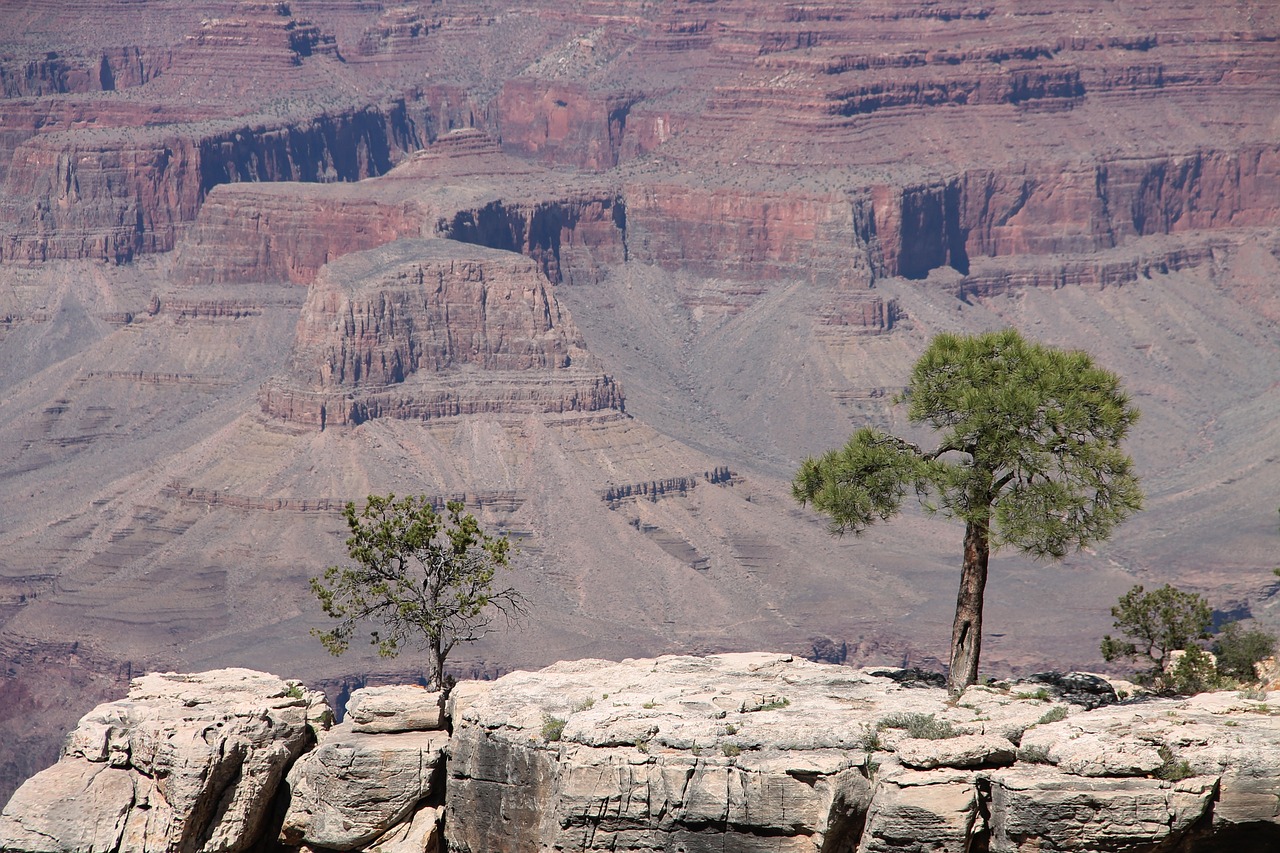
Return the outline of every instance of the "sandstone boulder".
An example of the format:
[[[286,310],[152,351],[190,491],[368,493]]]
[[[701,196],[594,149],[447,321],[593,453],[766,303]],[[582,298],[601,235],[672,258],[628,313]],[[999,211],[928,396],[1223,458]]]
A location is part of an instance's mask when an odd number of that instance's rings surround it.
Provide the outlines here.
[[[298,760],[288,774],[289,804],[281,832],[281,841],[291,845],[305,843],[311,846],[344,851],[360,848],[400,825],[424,799],[438,792],[448,734],[441,731],[372,734],[355,730],[350,721],[331,730],[316,748]]]
[[[990,767],[1008,765],[1014,763],[1016,752],[1014,744],[1006,738],[995,735],[964,735],[954,738],[935,740],[912,738],[898,742],[896,749],[899,759],[905,766],[916,769],[932,769],[941,767],[962,768]]]
[[[323,697],[274,676],[242,669],[228,669],[190,675],[152,674],[133,680],[127,699],[102,705],[84,717],[68,739],[59,763],[26,781],[0,815],[0,848],[9,851],[138,851],[142,853],[235,853],[251,848],[264,830],[279,784],[292,761],[314,742],[314,728],[323,716]]]
[[[392,685],[358,689],[351,694],[346,706],[346,722],[350,722],[353,732],[384,733],[439,730],[445,726],[440,701],[440,693],[426,690],[415,685]]]

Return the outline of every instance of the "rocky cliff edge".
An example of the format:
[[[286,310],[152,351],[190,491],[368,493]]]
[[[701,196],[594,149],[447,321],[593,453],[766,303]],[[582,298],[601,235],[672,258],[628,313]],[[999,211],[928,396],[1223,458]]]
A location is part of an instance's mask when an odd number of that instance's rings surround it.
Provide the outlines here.
[[[0,815],[0,849],[8,851],[178,851],[369,850],[383,853],[624,850],[671,851],[1187,851],[1276,849],[1280,830],[1280,692],[1231,691],[1174,699],[1125,700],[1097,676],[1073,674],[972,687],[956,702],[919,671],[829,666],[769,653],[613,661],[584,660],[459,686],[451,699],[452,736],[433,694],[414,686],[370,688],[354,693],[338,726],[321,696],[294,682],[244,669],[135,678],[127,699],[98,706],[69,734],[58,763],[27,781]]]

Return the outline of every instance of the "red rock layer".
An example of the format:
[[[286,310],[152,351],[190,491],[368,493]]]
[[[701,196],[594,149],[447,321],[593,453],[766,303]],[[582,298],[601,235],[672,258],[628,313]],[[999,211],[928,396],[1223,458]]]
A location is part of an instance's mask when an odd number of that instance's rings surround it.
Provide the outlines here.
[[[426,419],[469,413],[588,412],[623,409],[622,391],[612,379],[600,374],[567,313],[563,312],[535,262],[521,256],[448,241],[402,240],[383,248],[351,255],[326,267],[312,286],[298,326],[290,375],[265,386],[261,400],[264,411],[277,417],[316,426],[360,422],[375,417]]]
[[[368,108],[302,122],[216,128],[167,127],[126,134],[111,130],[35,136],[17,149],[0,200],[0,262],[36,263],[59,258],[86,258],[120,263],[140,253],[172,250],[178,231],[195,216],[208,191],[218,184],[239,181],[305,181],[354,180],[385,172],[418,141],[408,105],[400,101],[382,109]]]

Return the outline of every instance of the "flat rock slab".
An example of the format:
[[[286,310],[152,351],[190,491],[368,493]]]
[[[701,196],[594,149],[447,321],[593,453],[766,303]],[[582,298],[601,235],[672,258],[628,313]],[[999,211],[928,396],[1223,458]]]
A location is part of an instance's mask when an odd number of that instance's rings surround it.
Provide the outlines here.
[[[382,733],[440,730],[445,726],[439,693],[413,685],[394,685],[358,689],[351,694],[346,705],[346,721],[357,732]]]

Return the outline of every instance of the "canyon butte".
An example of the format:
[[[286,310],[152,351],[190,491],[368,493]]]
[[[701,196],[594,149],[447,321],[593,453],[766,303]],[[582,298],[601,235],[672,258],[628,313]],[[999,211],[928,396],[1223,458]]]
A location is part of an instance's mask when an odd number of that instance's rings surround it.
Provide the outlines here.
[[[511,580],[530,600],[525,626],[455,653],[458,675],[488,677],[559,661],[768,649],[855,664],[935,667],[947,644],[961,533],[944,519],[916,515],[845,542],[790,498],[789,480],[800,459],[839,444],[861,423],[907,429],[895,398],[931,335],[1014,326],[1045,344],[1083,348],[1121,377],[1143,414],[1129,445],[1142,475],[1148,506],[1109,542],[1051,565],[998,553],[987,598],[985,670],[996,675],[1102,667],[1097,640],[1112,627],[1108,608],[1134,583],[1173,583],[1205,594],[1221,612],[1280,627],[1275,561],[1280,392],[1280,6],[1263,0],[1033,0],[765,3],[758,0],[383,3],[370,0],[247,2],[20,0],[6,3],[0,47],[0,509],[0,796],[55,760],[59,740],[94,702],[120,698],[143,670],[244,667],[296,677],[342,701],[352,688],[421,675],[421,660],[382,661],[363,649],[332,660],[308,632],[323,622],[306,580],[344,556],[341,505],[377,492],[458,498],[520,545]]]

